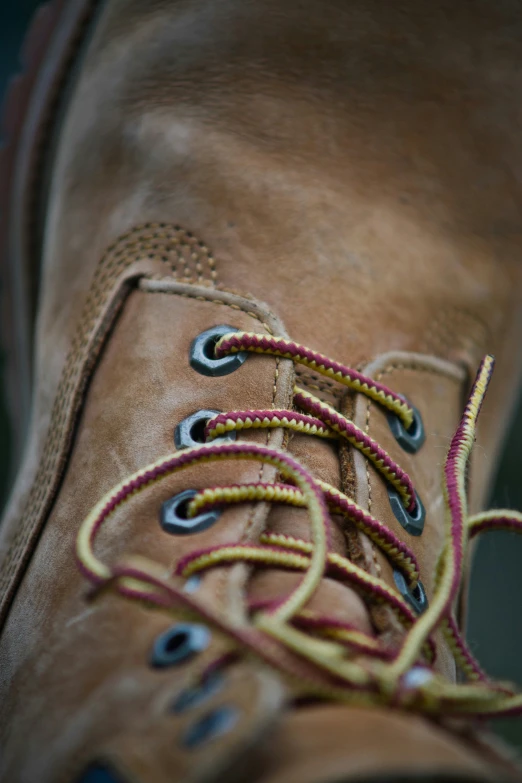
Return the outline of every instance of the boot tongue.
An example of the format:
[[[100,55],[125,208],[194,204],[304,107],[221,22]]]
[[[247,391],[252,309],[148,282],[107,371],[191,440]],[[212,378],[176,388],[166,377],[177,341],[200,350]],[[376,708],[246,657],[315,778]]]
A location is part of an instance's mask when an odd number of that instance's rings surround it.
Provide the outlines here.
[[[368,634],[372,634],[372,625],[368,611],[363,601],[350,587],[328,578],[323,578],[316,592],[306,608],[316,613],[350,625]],[[314,476],[342,490],[338,441],[323,440],[317,437],[295,434],[290,439],[288,450],[304,464]],[[283,599],[295,588],[303,575],[274,569],[268,569],[254,574],[249,587],[249,599],[256,605]],[[269,515],[267,531],[307,541],[311,540],[309,517],[306,510],[290,507],[274,506]],[[344,530],[345,522],[340,516],[331,515],[330,551],[343,556],[348,554]],[[325,398],[332,405],[338,401],[328,391]],[[314,388],[314,394],[321,393],[319,389]]]

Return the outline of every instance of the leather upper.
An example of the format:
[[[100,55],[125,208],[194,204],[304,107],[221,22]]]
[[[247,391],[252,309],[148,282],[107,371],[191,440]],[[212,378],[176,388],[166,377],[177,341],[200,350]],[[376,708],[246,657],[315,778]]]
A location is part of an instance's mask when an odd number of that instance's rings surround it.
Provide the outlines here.
[[[253,355],[232,375],[213,379],[195,373],[188,360],[191,341],[216,323],[290,338],[364,371],[410,399],[423,415],[427,442],[416,456],[401,451],[379,406],[300,369],[298,383],[344,410],[409,472],[428,512],[425,533],[412,545],[429,598],[442,539],[441,467],[476,364],[485,351],[497,353],[498,371],[482,417],[480,446],[471,474],[472,509],[483,504],[491,465],[506,425],[519,371],[520,266],[517,239],[520,195],[507,170],[521,154],[509,107],[493,88],[489,62],[500,43],[507,48],[502,91],[515,90],[519,76],[503,31],[514,19],[510,4],[501,3],[473,23],[483,62],[468,49],[469,19],[454,5],[403,2],[386,8],[376,2],[234,2],[109,0],[99,19],[65,117],[53,165],[42,262],[42,290],[36,341],[36,378],[32,428],[26,459],[0,532],[0,564],[4,626],[0,639],[2,780],[68,783],[93,761],[108,762],[130,783],[219,780],[226,774],[264,783],[374,780],[385,774],[439,772],[481,782],[516,775],[468,726],[442,725],[385,710],[359,710],[345,706],[292,704],[300,695],[292,683],[253,659],[240,660],[213,704],[233,705],[239,717],[231,731],[192,754],[183,748],[183,734],[205,710],[172,717],[171,700],[228,645],[215,631],[209,650],[177,670],[157,672],[149,667],[150,646],[176,618],[107,593],[93,596],[73,557],[73,543],[82,519],[107,490],[126,476],[174,449],[173,432],[178,421],[199,409],[236,410],[290,407],[296,372],[290,360]],[[257,541],[264,528],[309,538],[306,511],[257,504],[226,509],[217,525],[197,535],[173,538],[159,528],[160,504],[183,489],[277,478],[275,469],[243,461],[193,468],[161,482],[115,513],[97,545],[109,563],[128,553],[152,557],[170,574],[183,554],[214,544]],[[267,430],[240,436],[289,450],[321,478],[344,490],[401,538],[407,537],[390,508],[386,485],[363,455],[308,437]],[[239,623],[244,621],[244,597],[276,598],[290,589],[295,574],[239,567],[214,569],[203,577],[197,593]],[[389,612],[367,604],[355,591],[324,579],[314,607],[365,630],[399,639],[401,630]],[[391,565],[366,537],[336,520],[333,547],[393,585]],[[437,667],[451,679],[456,675],[453,657],[440,641]]]

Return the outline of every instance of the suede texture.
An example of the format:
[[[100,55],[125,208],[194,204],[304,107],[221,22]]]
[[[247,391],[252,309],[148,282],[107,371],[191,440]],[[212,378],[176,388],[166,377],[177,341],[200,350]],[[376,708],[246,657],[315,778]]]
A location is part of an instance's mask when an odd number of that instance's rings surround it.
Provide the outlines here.
[[[346,783],[438,774],[478,782],[522,779],[506,756],[489,748],[474,725],[432,721],[394,711],[301,703],[296,685],[249,657],[229,668],[225,687],[209,704],[233,706],[238,718],[231,730],[189,753],[182,738],[210,705],[173,717],[170,702],[227,646],[215,632],[209,649],[178,669],[160,673],[148,667],[155,636],[177,619],[110,594],[92,598],[73,558],[73,542],[83,517],[114,483],[173,449],[173,427],[194,410],[288,407],[296,380],[349,414],[409,472],[428,512],[425,533],[416,540],[403,531],[390,509],[385,484],[364,457],[306,437],[285,438],[279,430],[246,434],[247,438],[290,450],[318,476],[344,489],[413,548],[430,598],[435,564],[442,547],[441,467],[478,359],[486,351],[497,353],[498,370],[480,422],[478,453],[471,468],[471,506],[481,507],[520,375],[520,130],[510,98],[522,88],[514,30],[521,31],[516,2],[460,4],[406,0],[389,5],[373,0],[210,2],[202,0],[107,0],[86,51],[55,147],[45,220],[31,433],[23,466],[0,531],[1,614],[0,779],[14,783],[72,783],[91,763],[107,763],[128,783],[240,780],[262,783]],[[100,540],[100,554],[111,563],[129,552],[155,558],[167,572],[189,551],[229,541],[257,541],[263,529],[309,536],[305,511],[245,506],[225,511],[218,525],[194,536],[172,538],[157,523],[161,503],[181,489],[277,478],[273,469],[244,462],[191,468],[149,489],[115,514]],[[251,356],[237,372],[223,378],[200,377],[187,362],[191,342],[199,332],[222,322],[244,330],[285,335],[382,380],[412,401],[424,417],[427,441],[416,456],[400,450],[379,407],[273,357]],[[252,573],[239,566],[213,570],[202,579],[198,594],[239,623],[245,620],[245,598],[275,598],[287,593],[298,577],[271,569]],[[312,606],[359,627],[399,640],[401,631],[387,611],[377,611],[349,588],[325,578]],[[335,518],[333,546],[393,585],[390,563],[367,539]],[[456,665],[439,639],[437,667],[452,680]]]

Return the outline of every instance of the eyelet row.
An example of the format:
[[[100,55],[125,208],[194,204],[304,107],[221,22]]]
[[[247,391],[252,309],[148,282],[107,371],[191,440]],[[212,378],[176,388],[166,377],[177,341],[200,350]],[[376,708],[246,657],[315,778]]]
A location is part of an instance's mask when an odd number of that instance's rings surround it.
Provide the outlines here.
[[[217,359],[214,354],[215,345],[223,335],[236,331],[235,327],[228,325],[219,325],[204,331],[195,338],[191,345],[189,357],[190,365],[199,373],[210,377],[222,376],[232,373],[242,365],[248,356],[247,351]],[[162,529],[169,534],[182,535],[202,532],[214,524],[221,517],[221,512],[216,510],[202,513],[193,518],[187,517],[187,506],[196,494],[196,490],[189,489],[174,496],[162,504],[160,522]],[[202,409],[188,416],[177,425],[174,432],[174,442],[177,449],[193,448],[205,443],[205,428],[209,421],[219,415],[220,411],[208,409]],[[238,435],[234,430],[214,440],[214,444],[225,440],[234,441]]]
[[[190,364],[197,371],[208,376],[220,376],[228,374],[239,368],[248,356],[247,351],[218,359],[214,356],[214,348],[219,339],[225,334],[235,331],[231,325],[219,325],[204,331],[194,339],[190,351]],[[216,522],[220,515],[219,511],[206,512],[190,520],[185,516],[186,504],[195,494],[195,490],[188,490],[163,504],[161,516],[161,522],[163,529],[170,533],[182,534],[199,532],[206,529]],[[391,431],[399,445],[407,452],[412,454],[418,452],[425,441],[425,430],[420,412],[404,398],[413,410],[413,422],[407,430],[395,414],[388,413],[387,418]],[[220,413],[214,410],[201,410],[187,417],[177,425],[175,432],[175,444],[178,449],[193,447],[205,442],[204,429],[209,420]],[[415,509],[413,513],[408,512],[397,492],[389,487],[388,494],[391,508],[396,518],[407,533],[414,536],[419,536],[423,533],[426,515],[424,506],[419,496],[415,493]],[[236,439],[236,432],[233,431],[219,439]]]
[[[194,339],[190,351],[190,364],[197,371],[208,376],[220,376],[228,374],[239,368],[248,357],[248,353],[244,352],[217,359],[214,354],[215,345],[222,336],[236,330],[231,325],[219,325],[204,331]],[[219,414],[217,410],[201,410],[187,417],[177,425],[175,432],[175,444],[178,449],[193,447],[205,442],[204,429],[209,420]],[[162,511],[162,527],[169,532],[189,533],[204,530],[216,521],[219,515],[216,511],[212,516],[204,515],[193,520],[179,519],[178,510],[186,500],[177,495]],[[391,431],[399,445],[409,453],[416,453],[422,446],[425,441],[425,430],[420,412],[410,402],[414,417],[411,425],[407,430],[395,414],[388,413],[387,418]],[[423,532],[425,520],[425,510],[419,495],[415,495],[416,504],[414,513],[409,513],[405,508],[397,492],[389,488],[388,493],[393,513],[406,532],[414,536],[420,536]],[[236,439],[236,432],[233,431],[222,437],[231,440]]]
[[[407,430],[396,414],[389,412],[387,416],[388,424],[394,437],[403,450],[411,454],[417,453],[425,441],[425,430],[420,412],[407,399],[402,397],[413,410],[413,422]],[[398,493],[389,487],[388,494],[391,508],[396,518],[408,534],[419,537],[423,532],[425,521],[425,508],[419,496],[415,492],[415,508],[412,514],[407,511]]]
[[[411,454],[416,454],[425,442],[425,431],[420,411],[404,398],[413,410],[414,417],[411,425],[407,430],[398,417],[392,413],[388,413],[387,418],[390,429],[396,440],[403,450]],[[394,489],[388,486],[388,495],[391,508],[396,518],[407,533],[416,537],[422,535],[426,518],[425,508],[418,494],[415,491],[415,507],[413,512],[409,512],[404,506],[402,499]],[[425,589],[420,579],[412,591],[401,571],[394,570],[393,574],[395,583],[401,594],[417,614],[422,614],[428,607],[428,601]]]
[[[219,325],[204,331],[194,339],[190,349],[190,364],[197,372],[209,376],[222,376],[233,372],[241,366],[249,355],[246,351],[219,359],[214,356],[214,348],[221,336],[237,330],[229,325]],[[163,504],[161,514],[161,524],[166,533],[183,534],[201,532],[215,523],[222,514],[219,510],[205,512],[191,519],[187,519],[186,510],[187,504],[196,494],[196,490],[186,490]],[[387,418],[390,429],[397,442],[403,450],[411,454],[417,453],[425,441],[425,430],[420,412],[405,398],[413,411],[413,422],[407,430],[395,414],[388,413]],[[200,410],[185,419],[175,428],[175,444],[178,449],[192,447],[204,442],[204,429],[209,420],[220,412],[212,410]],[[423,533],[426,517],[425,508],[419,496],[415,492],[415,509],[412,513],[407,511],[398,493],[393,488],[388,488],[388,495],[391,508],[396,518],[407,533],[413,536],[419,536]],[[423,594],[409,601],[416,610],[428,602],[422,587]],[[233,431],[222,438],[235,439],[237,433]],[[406,581],[399,589],[407,590]]]
[[[153,668],[163,669],[183,665],[205,650],[210,645],[211,633],[205,625],[191,623],[178,623],[165,631],[157,637],[154,643],[150,659],[150,663]],[[182,736],[182,745],[189,749],[193,749],[230,731],[238,720],[239,712],[237,708],[229,705],[222,705],[208,711],[191,723]],[[225,679],[218,671],[210,674],[197,686],[187,688],[181,691],[171,704],[170,711],[176,714],[182,714],[200,706],[225,687]]]
[[[150,659],[151,666],[160,669],[181,665],[206,649],[210,643],[211,635],[207,627],[201,624],[179,623],[166,630],[155,640]],[[236,331],[231,325],[219,325],[203,332],[192,342],[189,359],[191,367],[202,375],[213,377],[224,376],[237,370],[246,360],[248,353],[242,352],[217,359],[214,354],[214,346],[224,334]],[[189,489],[178,494],[162,504],[160,520],[162,527],[167,533],[181,535],[200,532],[210,527],[219,519],[221,512],[217,510],[202,513],[191,519],[187,515],[187,505],[198,492]],[[224,705],[207,712],[192,723],[181,738],[185,748],[193,749],[232,730],[240,714],[235,707]],[[224,687],[224,678],[218,673],[213,673],[197,686],[181,691],[170,707],[173,713],[180,714],[201,705]],[[176,449],[191,448],[205,442],[204,431],[206,424],[220,412],[213,410],[200,410],[185,418],[175,429],[174,437]],[[407,430],[398,417],[390,413],[387,417],[390,428],[397,442],[408,453],[416,453],[425,442],[425,432],[420,412],[412,406],[415,420]],[[414,514],[407,513],[398,492],[388,489],[390,504],[394,514],[404,529],[411,535],[418,536],[422,534],[425,520],[425,509],[417,494]],[[420,580],[411,591],[402,573],[394,569],[393,576],[398,590],[419,615],[429,606],[425,590]],[[84,773],[78,783],[120,783],[118,779],[108,767],[94,763]],[[199,586],[199,577],[194,577],[194,587],[189,587],[189,579],[185,588],[191,592]],[[233,431],[219,439],[235,440],[237,432]]]
[[[195,749],[202,745],[227,733],[236,725],[239,717],[239,711],[233,706],[224,705],[215,708],[195,720],[187,729],[182,737],[182,745],[189,750]],[[93,763],[86,769],[77,783],[123,783],[123,779],[104,764]],[[202,702],[187,701],[185,709],[194,706]],[[206,696],[212,695],[216,690],[208,690],[204,691]],[[180,711],[173,709],[174,712]]]

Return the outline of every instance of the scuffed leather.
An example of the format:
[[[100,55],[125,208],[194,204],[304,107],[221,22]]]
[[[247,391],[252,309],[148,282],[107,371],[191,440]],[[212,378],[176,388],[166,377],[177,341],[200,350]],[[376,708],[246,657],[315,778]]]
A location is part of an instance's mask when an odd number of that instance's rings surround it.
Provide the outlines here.
[[[136,606],[125,607],[113,596],[89,602],[87,585],[73,557],[73,543],[80,522],[101,495],[136,469],[174,450],[173,429],[185,415],[201,408],[229,409],[245,403],[284,404],[291,388],[285,380],[285,363],[256,357],[225,378],[200,377],[188,364],[191,339],[214,324],[228,321],[243,329],[264,328],[263,323],[240,309],[238,297],[216,299],[202,288],[178,286],[177,292],[168,294],[134,291],[130,296],[93,375],[81,417],[74,447],[57,500],[4,627],[0,648],[2,680],[2,780],[33,780],[37,768],[40,780],[53,782],[63,775],[62,769],[81,771],[81,766],[104,752],[99,740],[114,733],[118,712],[125,720],[129,714],[128,689],[137,691],[136,713],[142,721],[147,697],[153,700],[157,682],[168,681],[167,675],[150,670],[148,661],[154,637],[177,619]],[[256,525],[264,525],[258,509],[230,508],[210,530],[182,538],[165,534],[158,525],[161,503],[182,489],[257,479],[261,469],[254,463],[224,463],[202,471],[189,470],[166,481],[160,488],[144,494],[116,513],[100,541],[99,551],[111,562],[128,553],[149,556],[171,571],[181,554],[216,543],[256,537]],[[203,600],[225,610],[230,570],[210,573],[198,591]],[[219,638],[194,663],[170,673],[178,692],[196,671],[201,671],[225,649]],[[88,733],[93,722],[92,741],[80,755],[74,743],[88,741],[83,735],[73,740],[75,731]],[[281,442],[281,432],[251,434],[258,441]],[[69,724],[74,713],[73,739],[64,738],[64,721]],[[106,698],[105,727],[97,712]],[[264,480],[274,480],[274,469],[264,467]],[[146,753],[147,758],[158,755],[152,743]],[[197,780],[200,773],[194,767],[191,779]],[[171,729],[164,719],[162,734]],[[246,705],[256,706],[245,694]],[[24,738],[23,744],[16,743],[16,735]],[[49,714],[41,715],[44,703]]]
[[[259,332],[259,312],[267,310],[270,327],[350,365],[378,373],[389,365],[391,352],[408,368],[391,372],[389,386],[410,397],[425,418],[428,438],[420,454],[410,458],[398,450],[381,412],[363,399],[345,400],[358,422],[410,471],[428,509],[427,536],[413,543],[428,590],[441,541],[440,471],[447,444],[460,415],[470,373],[485,350],[498,354],[498,371],[482,417],[480,446],[492,456],[499,447],[521,366],[518,333],[520,322],[520,127],[513,115],[511,96],[520,93],[519,51],[512,30],[521,28],[516,3],[476,3],[476,9],[447,1],[309,0],[298,4],[288,1],[108,0],[81,70],[58,145],[47,212],[40,311],[36,339],[37,373],[32,435],[24,468],[0,534],[1,562],[24,573],[1,637],[1,777],[10,783],[69,783],[91,759],[108,758],[133,783],[214,779],[222,771],[265,783],[296,780],[314,783],[403,772],[422,776],[435,769],[480,782],[510,778],[510,770],[451,727],[393,713],[340,707],[280,706],[291,687],[248,660],[230,692],[245,718],[236,731],[187,761],[175,741],[181,727],[162,712],[166,703],[222,646],[223,640],[186,669],[162,675],[147,669],[151,641],[171,620],[110,595],[90,603],[70,550],[83,515],[115,481],[172,449],[172,432],[177,420],[199,408],[238,409],[289,405],[293,367],[268,357],[251,357],[238,373],[224,379],[195,378],[186,362],[189,343],[201,329],[223,321]],[[156,513],[163,499],[182,488],[258,478],[258,468],[248,465],[191,469],[146,493],[113,518],[99,545],[108,559],[133,551],[153,556],[167,568],[195,546],[256,535],[263,527],[306,531],[305,513],[231,508],[218,528],[175,543],[159,530]],[[12,542],[25,518],[24,505],[40,464],[60,380],[73,354],[79,319],[109,246],[116,241],[129,257],[129,268],[105,287],[106,301],[88,335],[93,342],[110,315],[112,325],[82,372],[77,409],[69,402],[70,425],[60,442],[61,456],[46,480],[57,485],[39,522],[44,532],[14,562]],[[363,458],[353,456],[354,477],[341,473],[330,447],[294,437],[288,446],[322,477],[353,490],[358,501],[403,537],[387,505],[383,483]],[[247,582],[244,569],[231,576],[222,569],[203,578],[204,596],[241,617],[241,596]],[[326,581],[316,601],[367,630],[370,616],[358,595]],[[123,241],[118,237],[144,224],[178,224],[195,234],[157,249],[147,227]],[[249,586],[255,596],[287,589],[293,574],[256,573]],[[472,470],[473,506],[482,502],[492,462],[478,458]],[[388,562],[361,537],[359,544],[367,566],[391,580]],[[110,295],[132,279],[132,289],[118,314]],[[397,633],[388,617],[371,617],[381,633]],[[454,663],[440,644],[439,664],[451,677]],[[348,530],[335,533],[336,548],[350,547]],[[159,284],[137,288],[139,275]],[[283,445],[281,434],[271,433],[271,443]],[[331,387],[317,391],[331,400]]]

